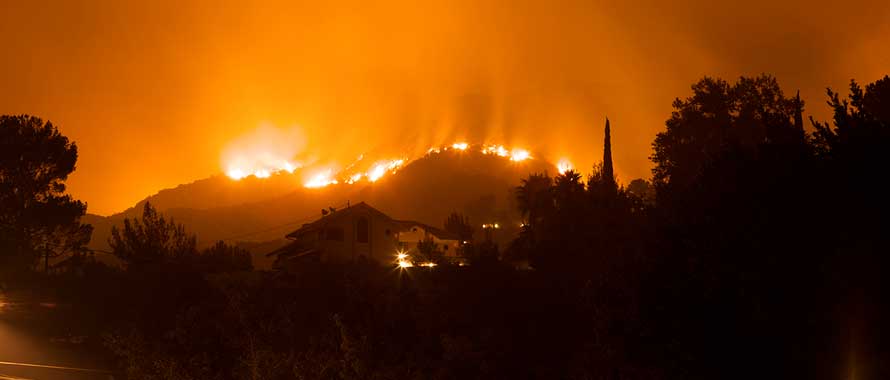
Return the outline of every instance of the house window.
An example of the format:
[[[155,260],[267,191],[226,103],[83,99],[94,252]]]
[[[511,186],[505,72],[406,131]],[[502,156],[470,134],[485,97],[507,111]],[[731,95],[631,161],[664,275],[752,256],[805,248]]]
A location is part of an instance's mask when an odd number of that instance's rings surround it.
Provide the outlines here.
[[[357,222],[356,229],[357,229],[356,236],[356,241],[360,243],[368,243],[369,239],[369,224],[368,219],[364,217],[360,217]]]
[[[339,227],[329,227],[325,229],[325,239],[333,241],[344,241],[344,230]]]

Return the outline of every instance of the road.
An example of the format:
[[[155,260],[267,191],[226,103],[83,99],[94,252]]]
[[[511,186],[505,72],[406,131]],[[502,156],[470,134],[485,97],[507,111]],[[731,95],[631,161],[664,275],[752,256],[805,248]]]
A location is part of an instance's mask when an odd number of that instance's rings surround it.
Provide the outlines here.
[[[0,292],[0,380],[106,380],[120,378],[102,370],[104,366],[96,359],[99,355],[91,355],[78,342],[80,338],[54,338],[41,333],[26,324],[19,322],[35,313],[40,313],[40,307],[51,308],[52,305],[35,305],[11,300]]]

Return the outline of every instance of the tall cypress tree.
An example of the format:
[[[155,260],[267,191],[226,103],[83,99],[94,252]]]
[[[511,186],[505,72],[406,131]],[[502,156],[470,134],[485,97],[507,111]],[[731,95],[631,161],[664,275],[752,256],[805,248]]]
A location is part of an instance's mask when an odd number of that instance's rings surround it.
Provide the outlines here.
[[[602,169],[603,181],[608,184],[613,185],[616,183],[615,179],[611,152],[610,131],[610,123],[608,117],[606,120],[604,146],[603,166]]]
[[[793,101],[795,106],[794,117],[794,125],[796,130],[800,132],[804,131],[803,119],[802,115],[803,107],[803,102],[800,96],[799,89]]]

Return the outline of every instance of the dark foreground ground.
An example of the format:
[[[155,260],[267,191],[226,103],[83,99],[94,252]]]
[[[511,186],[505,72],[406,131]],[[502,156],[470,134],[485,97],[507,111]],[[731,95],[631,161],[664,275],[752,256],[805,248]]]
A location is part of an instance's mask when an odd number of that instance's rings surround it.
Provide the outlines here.
[[[14,379],[53,380],[73,380],[114,379],[121,377],[103,370],[111,368],[95,337],[84,336],[59,320],[66,306],[31,294],[16,292],[10,294],[0,292],[0,380]]]

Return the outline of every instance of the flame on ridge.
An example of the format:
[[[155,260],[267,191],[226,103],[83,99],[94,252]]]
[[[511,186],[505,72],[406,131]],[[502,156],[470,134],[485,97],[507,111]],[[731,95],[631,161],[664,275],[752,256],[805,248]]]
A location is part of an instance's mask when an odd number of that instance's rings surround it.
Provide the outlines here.
[[[292,173],[303,166],[301,163],[284,160],[276,164],[271,165],[267,164],[253,169],[252,171],[243,169],[237,166],[237,164],[230,164],[225,173],[228,177],[234,180],[238,180],[250,176],[254,176],[258,178],[267,178],[274,174],[283,173],[283,172]]]
[[[335,169],[331,166],[324,167],[305,176],[303,186],[307,188],[320,188],[336,184],[353,184],[365,181],[374,183],[388,174],[393,174],[403,167],[410,159],[405,158],[381,160],[375,162],[364,170],[355,170],[366,156],[362,153],[355,161],[343,169]],[[443,147],[432,147],[427,151],[427,155],[440,153],[449,150],[466,151],[472,147],[479,147],[481,153],[506,158],[513,162],[520,162],[533,158],[529,151],[521,148],[508,149],[503,145],[493,144],[471,145],[465,142],[457,142]],[[287,160],[276,160],[277,164],[273,165],[267,165],[247,170],[237,166],[237,160],[229,164],[225,174],[234,180],[239,180],[251,175],[260,178],[265,178],[285,172],[292,173],[300,169],[307,170],[301,162]],[[558,172],[562,174],[574,168],[568,159],[563,158],[556,164]]]
[[[340,183],[335,179],[333,177],[333,169],[327,169],[318,173],[311,177],[308,181],[304,183],[304,186],[308,188],[318,188],[327,186],[333,184]]]

